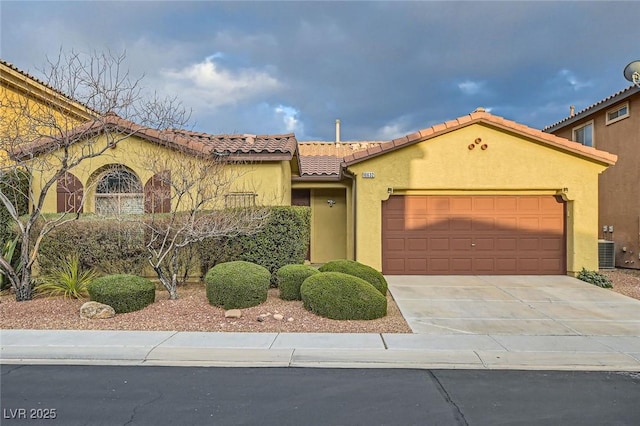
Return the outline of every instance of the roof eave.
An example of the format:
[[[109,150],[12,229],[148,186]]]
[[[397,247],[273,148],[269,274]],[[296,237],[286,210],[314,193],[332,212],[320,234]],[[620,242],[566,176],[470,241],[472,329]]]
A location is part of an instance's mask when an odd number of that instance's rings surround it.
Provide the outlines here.
[[[573,125],[595,113],[599,112],[627,99],[640,92],[640,88],[632,86],[613,96],[591,106],[583,110],[552,125],[546,127],[542,130],[547,133],[552,133],[565,127]]]

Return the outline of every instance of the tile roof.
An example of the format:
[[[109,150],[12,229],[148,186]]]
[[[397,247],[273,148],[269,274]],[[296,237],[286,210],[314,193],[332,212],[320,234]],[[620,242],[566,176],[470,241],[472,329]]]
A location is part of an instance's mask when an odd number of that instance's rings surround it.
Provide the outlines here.
[[[209,147],[218,154],[284,154],[292,156],[296,149],[297,141],[293,133],[281,135],[225,134],[221,135],[213,135],[183,130],[168,130],[163,133],[171,133],[178,137],[201,143]]]
[[[12,155],[18,158],[38,155],[57,149],[64,144],[69,145],[101,133],[106,129],[112,132],[119,132],[136,136],[167,147],[195,155],[208,155],[215,154],[227,156],[231,160],[241,159],[266,160],[290,160],[293,156],[297,143],[294,134],[278,135],[212,135],[176,129],[164,130],[158,130],[138,125],[111,113],[98,119],[87,122],[73,129],[62,138],[56,138],[46,137],[18,146]]]
[[[584,118],[588,114],[596,112],[613,104],[621,101],[637,93],[640,93],[640,88],[632,85],[612,95],[589,106],[571,116],[569,116],[553,124],[546,126],[543,130],[546,132],[551,132]]]
[[[483,123],[519,134],[532,139],[542,144],[610,165],[615,164],[617,159],[616,155],[577,143],[518,123],[489,113],[479,108],[470,114],[419,131],[365,150],[354,153],[344,158],[343,165],[348,166],[385,153],[391,151],[436,137],[467,126],[478,123]]]
[[[379,145],[383,142],[378,141],[336,142],[322,142],[309,141],[298,143],[298,147],[300,170],[301,177],[319,176],[326,177],[336,177],[340,176],[341,164],[344,156]]]

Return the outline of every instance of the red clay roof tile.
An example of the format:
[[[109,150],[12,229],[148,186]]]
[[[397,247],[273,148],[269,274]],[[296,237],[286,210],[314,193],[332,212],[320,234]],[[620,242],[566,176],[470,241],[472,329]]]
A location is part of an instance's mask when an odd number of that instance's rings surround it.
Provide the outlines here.
[[[279,135],[211,135],[191,131],[170,129],[161,131],[141,126],[130,121],[121,118],[114,114],[107,115],[81,125],[73,129],[62,138],[41,138],[29,143],[20,145],[13,154],[18,158],[31,155],[39,155],[59,148],[61,143],[69,145],[99,134],[108,128],[112,130],[134,135],[147,140],[195,155],[204,155],[216,154],[242,157],[254,154],[267,155],[277,155],[291,158],[296,150],[297,142],[293,134]]]

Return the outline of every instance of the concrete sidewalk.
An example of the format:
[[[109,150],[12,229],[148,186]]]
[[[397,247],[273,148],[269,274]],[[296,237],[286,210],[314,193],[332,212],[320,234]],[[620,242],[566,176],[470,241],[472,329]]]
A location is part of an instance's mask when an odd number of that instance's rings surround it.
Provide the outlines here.
[[[123,331],[79,331],[1,330],[0,335],[0,363],[15,363],[153,365],[214,366],[244,367],[253,366],[284,367],[405,368],[456,369],[582,370],[640,371],[640,336],[531,336],[476,334],[351,334],[155,332]]]

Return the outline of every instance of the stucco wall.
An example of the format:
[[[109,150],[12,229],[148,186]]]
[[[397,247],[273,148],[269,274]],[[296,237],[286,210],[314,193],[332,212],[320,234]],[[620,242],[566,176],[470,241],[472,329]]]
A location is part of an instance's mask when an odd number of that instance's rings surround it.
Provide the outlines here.
[[[571,139],[573,128],[592,120],[594,125],[594,147],[619,155],[615,165],[610,167],[600,175],[599,186],[599,236],[616,242],[616,266],[628,268],[640,268],[640,148],[640,95],[636,95],[602,110],[553,133]],[[629,117],[606,125],[606,112],[621,106],[628,102],[629,106]],[[613,226],[614,230],[613,234],[602,232],[602,226]]]
[[[381,201],[388,199],[390,187],[395,194],[441,194],[445,195],[468,194],[510,194],[551,195],[562,193],[567,201],[567,270],[570,275],[583,268],[598,269],[597,249],[598,225],[597,213],[598,193],[598,174],[604,170],[604,166],[542,145],[484,124],[475,124],[444,135],[379,156],[351,166],[348,170],[356,175],[356,259],[381,271]],[[483,144],[487,144],[487,149],[467,149],[477,138],[481,138]],[[362,172],[375,172],[375,179],[362,179]]]
[[[70,171],[80,180],[85,190],[84,212],[94,212],[94,192],[96,172],[105,166],[116,164],[125,165],[135,173],[143,185],[159,170],[151,163],[158,160],[176,164],[195,160],[189,155],[154,144],[134,136],[131,136],[117,144],[115,148],[110,148],[102,155],[82,162],[79,166]],[[233,181],[228,188],[228,192],[254,192],[258,194],[256,201],[258,205],[290,205],[290,168],[288,160],[247,164],[237,164],[227,168],[228,177]],[[47,194],[43,210],[46,214],[56,212],[56,188],[55,183]],[[39,159],[35,169],[50,170],[60,163],[50,154]],[[34,173],[34,191],[38,194],[49,174],[45,173]],[[72,153],[79,153],[84,144],[76,144],[71,148]],[[95,142],[97,149],[105,145],[106,141],[101,138]],[[217,197],[218,207],[225,201],[222,195]],[[42,162],[50,161],[50,167]],[[217,207],[213,203],[206,207]]]

